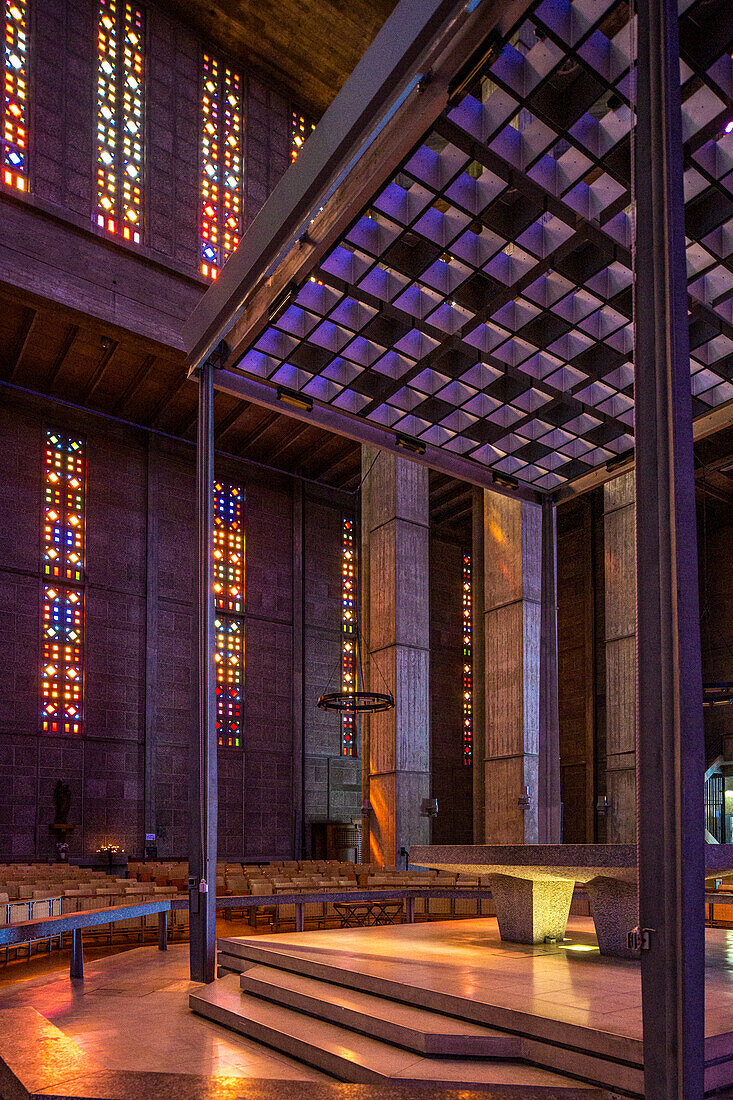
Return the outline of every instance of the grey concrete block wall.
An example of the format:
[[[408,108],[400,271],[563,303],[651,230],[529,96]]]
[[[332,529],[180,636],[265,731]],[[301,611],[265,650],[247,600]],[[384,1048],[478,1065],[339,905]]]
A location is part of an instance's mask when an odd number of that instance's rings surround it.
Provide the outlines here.
[[[150,456],[155,480],[156,536],[147,559],[147,440],[144,433],[118,427],[92,416],[54,409],[50,402],[23,399],[0,409],[0,443],[9,461],[0,489],[0,744],[0,858],[43,858],[51,849],[52,791],[59,777],[72,787],[71,854],[78,855],[110,840],[139,855],[144,843],[146,694],[147,659],[154,662],[156,690],[150,782],[161,855],[182,855],[188,844],[188,746],[191,732],[194,640],[194,511],[193,448],[159,440]],[[293,751],[293,482],[253,473],[252,468],[230,460],[219,472],[245,487],[246,576],[244,737],[241,750],[220,750],[220,853],[233,858],[263,859],[296,854],[296,788]],[[87,566],[85,630],[85,730],[81,739],[39,734],[39,675],[41,655],[41,531],[43,447],[47,425],[83,434],[87,447]],[[307,619],[330,622],[334,653],[338,654],[340,585],[335,579],[340,549],[340,507],[318,500],[304,508],[311,529]],[[322,672],[306,673],[305,739],[324,764],[318,774],[325,805],[323,817],[350,817],[358,799],[358,762],[345,761],[330,775],[329,754],[338,755],[338,740],[324,734],[313,694]],[[146,648],[146,601],[149,570],[155,572],[157,633]],[[329,507],[335,518],[330,529],[322,523]],[[312,628],[325,638],[330,632],[321,625]],[[307,760],[305,787],[311,791]]]

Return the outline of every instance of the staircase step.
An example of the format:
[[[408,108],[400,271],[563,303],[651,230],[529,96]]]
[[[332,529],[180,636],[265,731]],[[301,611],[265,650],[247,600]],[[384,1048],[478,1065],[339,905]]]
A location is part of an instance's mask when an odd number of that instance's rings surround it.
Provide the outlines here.
[[[242,992],[236,975],[228,975],[189,995],[190,1008],[197,1013],[345,1081],[366,1084],[393,1083],[468,1088],[476,1086],[507,1085],[531,1088],[533,1096],[571,1100],[587,1100],[591,1097],[607,1097],[607,1092],[544,1069],[519,1063],[424,1056],[377,1039]]]
[[[349,988],[266,966],[254,966],[241,975],[240,984],[241,991],[426,1055],[502,1058],[520,1058],[522,1054],[521,1038],[501,1031]]]

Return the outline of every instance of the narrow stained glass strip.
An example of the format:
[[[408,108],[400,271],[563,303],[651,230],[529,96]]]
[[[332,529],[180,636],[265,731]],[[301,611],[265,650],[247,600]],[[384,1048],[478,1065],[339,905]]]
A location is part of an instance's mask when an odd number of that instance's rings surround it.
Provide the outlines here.
[[[82,730],[82,701],[83,697],[82,668],[84,614],[83,590],[76,588],[46,584],[43,588],[43,662],[41,682],[41,719],[43,732],[79,735]]]
[[[354,596],[355,570],[354,521],[350,518],[344,517],[342,523],[342,665],[341,687],[343,692],[356,691],[356,628]],[[353,712],[344,712],[341,716],[341,756],[355,756],[355,716]]]
[[[295,161],[303,146],[307,138],[315,128],[315,123],[311,122],[298,112],[293,110],[291,122],[291,161]]]
[[[203,60],[201,161],[201,271],[204,276],[215,279],[224,263],[237,248],[242,230],[243,146],[243,112],[241,82],[238,74],[209,55],[204,53]]]
[[[121,172],[122,176],[122,207],[121,211],[122,233],[125,238],[139,244],[141,237],[142,211],[143,132],[144,89],[143,72],[143,44],[144,26],[142,10],[126,2],[124,10],[123,93],[121,118],[122,142]]]
[[[141,242],[143,215],[144,103],[144,44],[145,30],[143,9],[122,0],[100,0],[98,28],[97,123],[97,198],[96,221],[98,226],[135,244]]]
[[[28,35],[27,0],[4,0],[4,51],[3,58],[4,82],[2,156],[3,183],[23,192],[28,189]]]
[[[243,169],[242,146],[242,111],[240,77],[228,68],[224,68],[222,76],[222,149],[223,159],[220,178],[222,209],[220,260],[221,266],[237,248],[242,228],[242,177]]]
[[[219,211],[219,69],[217,60],[204,53],[203,60],[201,170],[201,268],[203,275],[215,278],[218,270],[219,237],[218,233]]]
[[[116,0],[101,0],[99,14],[98,37],[97,114],[97,225],[114,233],[117,228],[117,173],[116,169],[118,121],[118,71],[117,5]]]
[[[79,583],[84,577],[85,531],[85,449],[82,440],[48,429],[46,436],[44,475],[43,555],[43,569],[46,577]]]
[[[215,640],[217,738],[219,747],[237,748],[241,746],[243,707],[244,641],[244,626],[242,620],[222,615],[215,619]]]
[[[223,748],[240,748],[242,744],[244,672],[244,595],[245,541],[243,522],[243,491],[241,486],[218,480],[214,482],[214,526],[213,533],[214,601],[218,614],[215,620],[216,711],[218,745]]]
[[[242,490],[240,486],[217,481],[214,486],[214,529],[213,540],[215,605],[218,609],[241,614],[244,609],[244,566],[245,546],[242,511]]]
[[[473,719],[472,664],[472,567],[470,554],[464,554],[463,561],[462,594],[463,669],[463,764],[469,767],[472,763],[473,733],[472,723]]]

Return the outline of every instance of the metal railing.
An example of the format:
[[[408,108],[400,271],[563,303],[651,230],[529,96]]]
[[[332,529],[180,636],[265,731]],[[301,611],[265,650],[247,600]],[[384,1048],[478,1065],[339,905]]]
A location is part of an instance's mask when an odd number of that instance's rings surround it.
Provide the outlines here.
[[[0,927],[0,946],[20,946],[38,941],[60,939],[66,933],[72,933],[70,978],[83,979],[84,973],[82,933],[84,929],[110,924],[116,920],[130,920],[158,914],[158,950],[165,951],[168,945],[168,912],[189,909],[188,897],[182,896],[132,904],[118,905],[105,908],[32,919]],[[295,907],[295,930],[302,933],[305,923],[305,906],[310,904],[353,903],[386,900],[403,900],[405,904],[405,918],[407,923],[415,922],[415,901],[419,899],[481,900],[492,900],[490,889],[455,887],[450,888],[398,887],[394,888],[271,894],[265,895],[231,895],[216,897],[216,910],[262,908]],[[705,892],[705,903],[710,906],[712,923],[714,904],[733,905],[733,891]],[[31,904],[40,904],[61,899],[28,899]]]
[[[0,927],[0,946],[21,946],[38,941],[59,939],[66,933],[72,933],[70,978],[83,978],[83,929],[112,924],[116,920],[130,920],[158,914],[158,949],[166,951],[168,942],[168,912],[189,909],[188,897],[183,896],[135,904],[128,904],[28,920]],[[282,906],[295,906],[295,930],[304,931],[306,905],[337,902],[353,903],[383,900],[404,900],[406,922],[415,923],[415,902],[418,898],[491,900],[491,890],[463,888],[419,888],[402,887],[393,888],[259,895],[219,896],[216,900],[216,910],[262,908],[278,908]],[[36,899],[39,903],[50,899]]]

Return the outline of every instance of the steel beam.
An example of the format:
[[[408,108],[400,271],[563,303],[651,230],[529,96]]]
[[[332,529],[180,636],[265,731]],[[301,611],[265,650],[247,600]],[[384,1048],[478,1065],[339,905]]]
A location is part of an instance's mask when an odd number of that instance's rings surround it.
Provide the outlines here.
[[[703,732],[692,424],[689,367],[677,0],[647,0],[638,6],[638,59],[635,191],[636,199],[635,370],[638,710],[637,739],[637,802],[639,857],[639,929],[648,932],[648,947],[641,954],[646,1100],[697,1100],[703,1096],[704,990]]]
[[[192,981],[211,982],[215,977],[215,925],[217,834],[217,758],[214,656],[215,652],[212,542],[213,538],[214,426],[213,393],[213,369],[208,360],[198,371],[198,419],[196,465],[198,551],[198,616],[197,705],[191,745],[191,799],[189,877],[190,933],[190,972]]]
[[[544,494],[528,485],[519,484],[516,488],[507,489],[493,481],[492,471],[478,463],[437,446],[426,444],[424,455],[420,456],[398,446],[396,433],[373,422],[330,406],[314,402],[312,409],[300,411],[278,399],[276,386],[227,370],[215,369],[215,386],[217,390],[241,397],[251,402],[362,443],[376,446],[383,450],[397,453],[402,457],[420,462],[444,474],[516,499],[524,499],[534,503],[540,503]]]

